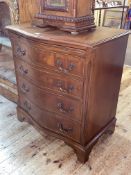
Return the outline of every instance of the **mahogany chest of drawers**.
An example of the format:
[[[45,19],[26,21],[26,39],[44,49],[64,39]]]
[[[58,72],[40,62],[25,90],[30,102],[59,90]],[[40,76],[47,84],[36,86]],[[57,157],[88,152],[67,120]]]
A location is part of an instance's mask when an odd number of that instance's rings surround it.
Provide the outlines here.
[[[74,36],[68,33],[51,28],[41,29],[28,25],[11,26],[7,27],[10,39],[12,43],[14,60],[17,79],[18,91],[19,97],[17,110],[18,114],[18,119],[21,121],[25,120],[41,131],[46,132],[64,140],[68,144],[73,147],[77,154],[78,158],[81,162],[85,162],[88,158],[91,149],[101,135],[105,132],[109,131],[113,133],[115,126],[116,119],[115,117],[120,85],[128,36],[128,32],[121,30],[102,28],[98,28],[94,31],[81,34]]]

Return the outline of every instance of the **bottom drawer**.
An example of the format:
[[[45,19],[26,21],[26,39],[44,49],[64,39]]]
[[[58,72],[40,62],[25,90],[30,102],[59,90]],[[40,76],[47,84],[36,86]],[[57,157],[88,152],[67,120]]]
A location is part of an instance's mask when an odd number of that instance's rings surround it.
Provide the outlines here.
[[[19,104],[22,109],[28,113],[39,126],[46,128],[53,131],[57,133],[65,136],[70,138],[75,141],[80,142],[80,129],[81,127],[79,122],[75,122],[64,118],[53,113],[42,110],[37,107],[33,104],[26,98],[23,96],[21,96],[19,100]]]

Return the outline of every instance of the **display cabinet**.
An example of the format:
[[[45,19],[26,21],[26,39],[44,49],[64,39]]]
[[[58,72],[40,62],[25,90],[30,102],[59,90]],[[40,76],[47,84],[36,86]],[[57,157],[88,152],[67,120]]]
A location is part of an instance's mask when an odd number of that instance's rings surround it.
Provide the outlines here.
[[[41,27],[50,26],[54,26],[59,28],[62,30],[73,32],[79,32],[87,30],[95,27],[93,13],[92,9],[94,2],[95,1],[89,0],[66,0],[41,0],[40,10],[39,13],[36,14],[36,18],[42,20],[42,24]]]

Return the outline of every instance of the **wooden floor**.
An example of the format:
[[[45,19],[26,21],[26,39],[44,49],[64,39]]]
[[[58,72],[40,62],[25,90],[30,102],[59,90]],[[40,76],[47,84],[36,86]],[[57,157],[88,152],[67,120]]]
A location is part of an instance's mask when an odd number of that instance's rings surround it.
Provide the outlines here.
[[[112,136],[104,135],[99,141],[92,151],[88,162],[84,165],[78,162],[75,154],[73,150],[62,141],[46,135],[42,136],[33,128],[26,123],[20,123],[16,118],[16,104],[5,99],[4,97],[0,96],[0,175],[131,175],[131,68],[127,66],[124,70],[118,107],[117,112],[117,124],[115,133]]]

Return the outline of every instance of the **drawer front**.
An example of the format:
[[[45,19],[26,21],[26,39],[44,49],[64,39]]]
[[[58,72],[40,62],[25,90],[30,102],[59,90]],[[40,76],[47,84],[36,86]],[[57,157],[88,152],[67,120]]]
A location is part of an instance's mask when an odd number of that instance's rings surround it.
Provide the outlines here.
[[[56,76],[52,74],[46,72],[39,69],[39,70],[32,66],[22,61],[16,59],[16,67],[18,74],[19,74],[29,79],[34,80],[32,81],[40,87],[43,88],[48,88],[56,91],[62,93],[66,93],[68,95],[72,95],[77,97],[82,98],[83,92],[83,82],[82,82],[78,80],[71,79],[67,79],[67,77],[59,75]]]
[[[59,116],[53,113],[42,110],[37,107],[27,99],[23,96],[20,97],[19,103],[20,107],[24,109],[33,119],[36,123],[42,127],[46,128],[64,136],[69,137],[78,142],[80,142],[80,128],[81,128],[79,123],[77,122],[76,122],[62,118]]]
[[[42,90],[42,89],[37,87],[30,82],[26,80],[19,76],[18,79],[18,83],[19,95],[21,94],[25,94],[28,99],[36,105],[40,107],[39,108],[48,110],[52,112],[55,112],[61,115],[66,118],[71,118],[74,120],[80,121],[82,117],[81,118],[82,110],[82,105],[80,101],[78,100],[74,100],[70,98],[66,97],[62,95],[59,96],[49,92],[49,91]]]
[[[36,43],[21,37],[19,39],[15,38],[13,43],[14,53],[14,57],[21,59],[29,63],[34,64],[35,64],[35,66],[43,67],[47,69],[51,69],[53,71],[60,72],[66,75],[71,74],[77,76],[83,76],[84,72],[84,60],[81,58],[74,55],[66,54],[62,52],[58,52],[52,51],[53,49],[50,45],[49,48],[48,48],[44,46],[40,45],[36,41]]]

